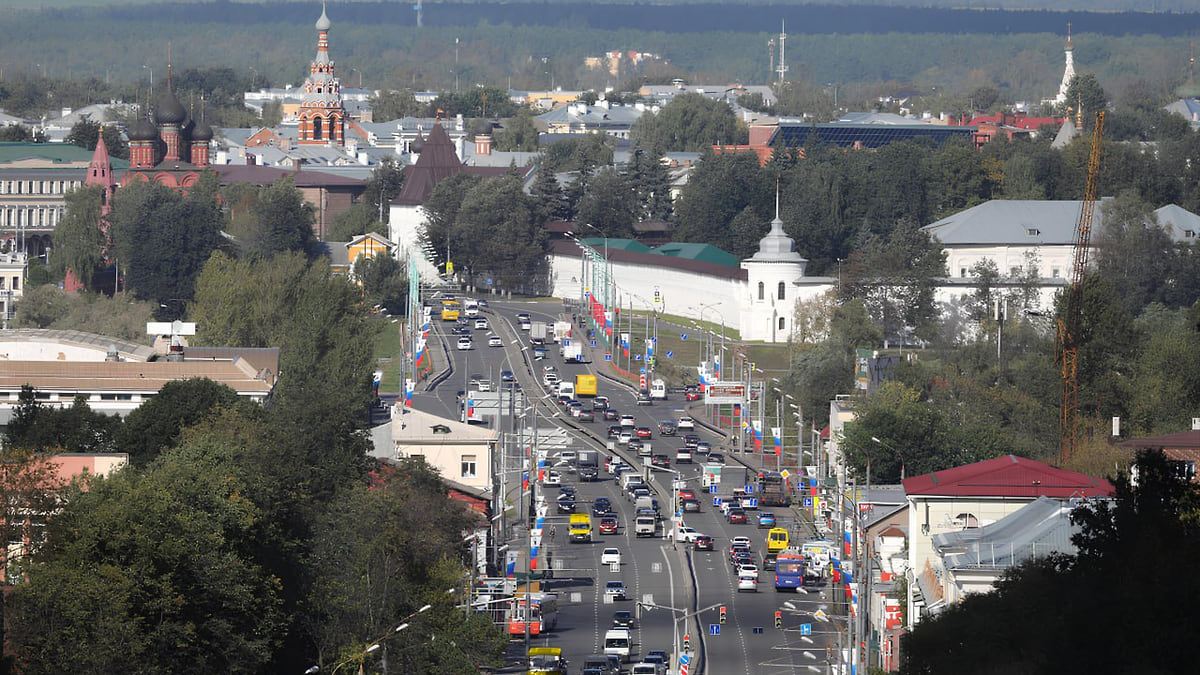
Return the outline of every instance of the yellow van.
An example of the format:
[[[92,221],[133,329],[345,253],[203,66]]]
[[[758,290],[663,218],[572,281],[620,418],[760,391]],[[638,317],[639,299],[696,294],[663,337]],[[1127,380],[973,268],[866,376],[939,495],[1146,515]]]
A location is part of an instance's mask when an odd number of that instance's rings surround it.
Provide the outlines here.
[[[787,529],[775,527],[768,531],[766,544],[768,553],[777,553],[789,547],[789,534]]]

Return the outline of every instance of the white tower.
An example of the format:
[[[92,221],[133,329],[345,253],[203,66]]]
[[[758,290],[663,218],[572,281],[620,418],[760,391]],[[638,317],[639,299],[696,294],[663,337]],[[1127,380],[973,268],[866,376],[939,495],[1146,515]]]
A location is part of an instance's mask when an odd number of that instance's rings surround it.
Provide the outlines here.
[[[1067,93],[1071,80],[1075,77],[1075,72],[1073,64],[1073,46],[1071,36],[1071,25],[1069,22],[1068,27],[1068,35],[1065,47],[1065,69],[1058,93],[1054,100],[1055,104],[1064,104],[1067,100]]]
[[[787,342],[793,329],[795,303],[798,297],[794,283],[802,278],[808,261],[795,251],[794,240],[786,235],[779,214],[779,196],[777,187],[776,214],[768,234],[760,240],[759,250],[750,258],[742,261],[741,268],[747,271],[747,297],[742,301],[741,336],[747,340],[771,342]]]
[[[785,20],[781,20],[781,32],[778,39],[779,51],[779,60],[776,69],[778,76],[778,81],[783,82],[788,68],[786,64],[786,42],[787,36],[785,28]]]

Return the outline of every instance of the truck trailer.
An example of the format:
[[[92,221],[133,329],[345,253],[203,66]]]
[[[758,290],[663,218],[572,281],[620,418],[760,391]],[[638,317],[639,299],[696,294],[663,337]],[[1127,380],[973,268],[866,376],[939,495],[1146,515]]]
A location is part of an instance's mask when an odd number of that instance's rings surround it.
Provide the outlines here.
[[[581,374],[576,376],[575,385],[575,393],[576,397],[595,397],[597,394],[597,376],[589,374]]]

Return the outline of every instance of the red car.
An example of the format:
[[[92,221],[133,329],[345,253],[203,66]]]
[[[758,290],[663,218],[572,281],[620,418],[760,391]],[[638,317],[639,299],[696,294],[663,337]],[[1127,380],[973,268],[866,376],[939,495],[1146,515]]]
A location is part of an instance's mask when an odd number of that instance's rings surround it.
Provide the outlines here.
[[[698,401],[703,398],[703,394],[697,391],[689,391],[685,393],[685,400],[691,402]]]
[[[652,434],[651,429],[647,427],[638,427],[636,430],[636,437],[643,439],[652,439]]]
[[[727,515],[729,524],[747,524],[747,519],[745,511],[740,509],[731,509]]]
[[[707,535],[699,535],[694,540],[693,545],[695,550],[703,550],[712,551],[714,547],[714,543],[712,537]]]
[[[687,489],[682,489],[678,491],[678,497],[680,500],[689,499],[696,499],[696,496],[693,490]]]
[[[618,518],[607,516],[600,519],[599,524],[599,532],[603,535],[610,534],[614,535],[618,533],[619,525]]]

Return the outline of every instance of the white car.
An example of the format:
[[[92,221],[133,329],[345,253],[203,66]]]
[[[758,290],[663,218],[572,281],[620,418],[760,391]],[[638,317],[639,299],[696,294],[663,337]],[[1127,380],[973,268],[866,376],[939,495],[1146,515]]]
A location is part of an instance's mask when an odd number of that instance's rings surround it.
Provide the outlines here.
[[[738,566],[737,573],[739,577],[744,575],[749,576],[753,576],[757,579],[758,571],[757,566],[750,564],[743,564]]]
[[[690,417],[680,417],[677,422],[676,427],[680,430],[695,430],[695,425],[694,420]]]
[[[745,536],[735,536],[730,541],[730,545],[736,545],[740,544],[748,546],[752,546],[752,542],[750,538]]]
[[[460,337],[457,343],[457,350],[471,350],[473,345],[471,339],[468,337]]]
[[[560,379],[557,374],[551,372],[545,374],[543,378],[543,382],[546,387],[551,388],[555,387],[560,381]]]
[[[620,426],[633,428],[636,427],[636,418],[632,415],[627,414],[625,415],[621,415],[619,420]]]
[[[474,328],[478,330],[487,330],[489,327],[488,320],[485,318],[477,318],[474,322]]]
[[[559,459],[563,461],[568,463],[573,462],[577,459],[577,452],[573,450],[564,450],[558,453]]]
[[[682,526],[677,529],[676,536],[677,541],[688,543],[693,543],[697,537],[703,534],[691,527]]]
[[[620,550],[616,548],[607,548],[602,551],[600,561],[602,565],[621,564],[622,560]]]
[[[502,347],[503,345],[502,339],[497,335],[493,335],[488,336],[488,343],[489,347]]]
[[[471,381],[471,385],[476,391],[483,392],[490,392],[492,389],[490,380],[485,379],[474,379]]]
[[[757,592],[758,581],[757,572],[752,576],[748,574],[743,574],[739,573],[737,580],[737,591],[746,591]]]
[[[556,471],[551,470],[547,471],[543,480],[543,485],[549,487],[556,487],[561,486],[561,475]]]
[[[628,445],[633,436],[632,432],[622,432],[615,441],[621,445]]]

